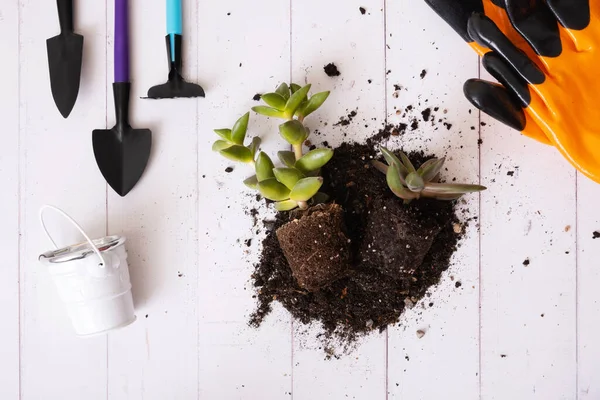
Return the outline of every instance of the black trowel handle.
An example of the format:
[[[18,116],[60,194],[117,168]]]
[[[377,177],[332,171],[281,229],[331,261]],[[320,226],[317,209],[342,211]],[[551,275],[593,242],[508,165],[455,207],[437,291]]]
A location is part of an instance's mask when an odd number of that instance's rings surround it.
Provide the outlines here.
[[[58,10],[61,33],[70,33],[74,31],[73,14],[73,0],[57,0],[57,6]]]
[[[123,126],[129,126],[129,111],[130,89],[130,82],[114,82],[113,85],[113,92],[115,109],[116,121],[116,125],[120,127]]]

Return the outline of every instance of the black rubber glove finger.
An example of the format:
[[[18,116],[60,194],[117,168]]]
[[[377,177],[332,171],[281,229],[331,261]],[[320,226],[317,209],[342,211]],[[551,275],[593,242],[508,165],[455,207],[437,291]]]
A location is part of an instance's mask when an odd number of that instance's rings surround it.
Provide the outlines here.
[[[505,59],[512,67],[516,71],[529,83],[534,84],[542,84],[545,80],[545,75],[531,59],[511,42],[491,19],[480,13],[475,13],[469,18],[468,27],[468,33],[477,43],[494,51]]]
[[[468,43],[473,42],[473,39],[469,35],[467,29],[469,17],[475,12],[482,13],[484,12],[483,0],[425,0],[426,3],[460,35]]]
[[[506,10],[512,24],[521,35],[539,55],[549,57],[558,57],[562,52],[562,44],[559,32],[559,25],[557,19],[544,0],[506,0]]]
[[[560,23],[566,28],[576,30],[583,30],[591,23],[590,6],[590,0],[547,0],[548,5]]]
[[[527,84],[519,74],[500,56],[494,52],[489,52],[484,55],[482,59],[482,64],[487,71],[496,79],[512,94],[514,99],[524,108],[528,107],[531,102],[531,95]]]
[[[519,131],[524,131],[526,124],[526,117],[523,109],[506,88],[498,84],[478,79],[471,79],[464,83],[464,93],[467,99],[477,108],[492,117],[510,127]]]

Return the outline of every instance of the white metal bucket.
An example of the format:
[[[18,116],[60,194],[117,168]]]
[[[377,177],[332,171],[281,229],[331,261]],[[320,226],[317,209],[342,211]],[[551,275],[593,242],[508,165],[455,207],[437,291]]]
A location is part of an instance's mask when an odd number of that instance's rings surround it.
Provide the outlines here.
[[[118,236],[109,236],[92,241],[79,225],[63,211],[53,206],[45,205],[40,209],[40,222],[46,234],[56,250],[47,252],[39,256],[40,262],[47,266],[57,288],[59,296],[64,302],[71,321],[77,335],[82,336],[96,335],[127,326],[135,321],[135,317],[127,259],[127,253],[124,245],[126,238]],[[46,209],[51,209],[62,215],[78,229],[87,241],[59,249],[47,230],[42,216]]]

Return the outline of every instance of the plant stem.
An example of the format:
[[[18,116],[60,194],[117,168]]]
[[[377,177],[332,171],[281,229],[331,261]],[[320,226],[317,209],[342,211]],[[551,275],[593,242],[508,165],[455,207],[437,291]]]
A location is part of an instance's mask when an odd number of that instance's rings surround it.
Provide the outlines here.
[[[304,210],[308,209],[308,203],[306,202],[298,202],[298,207],[300,210]]]
[[[293,149],[295,154],[296,160],[299,160],[303,155],[302,144],[298,144],[300,145],[293,145]]]

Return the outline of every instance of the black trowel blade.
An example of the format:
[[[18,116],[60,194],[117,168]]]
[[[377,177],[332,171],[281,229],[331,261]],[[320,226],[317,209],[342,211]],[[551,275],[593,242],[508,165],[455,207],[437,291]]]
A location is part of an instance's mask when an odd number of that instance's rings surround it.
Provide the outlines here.
[[[84,40],[83,36],[73,33],[64,33],[47,40],[47,47],[51,88],[52,94],[56,105],[63,117],[67,118],[72,110],[76,101],[79,89],[82,63],[83,44]]]
[[[93,130],[93,148],[98,167],[108,184],[121,196],[125,196],[134,187],[141,177],[147,165],[151,150],[152,138],[150,129],[134,129],[129,126],[120,127],[116,126],[108,130]]]

